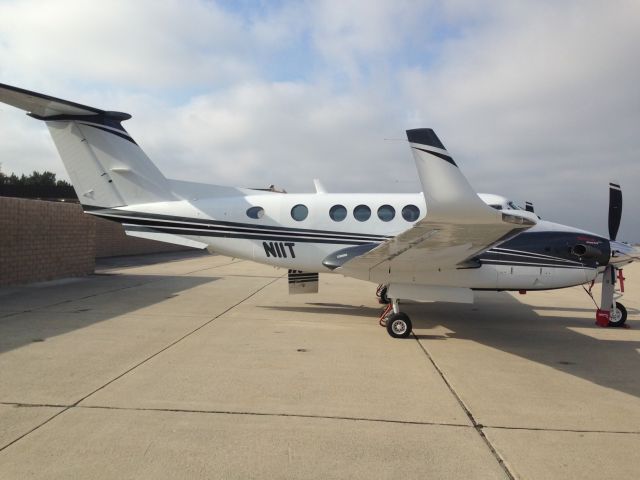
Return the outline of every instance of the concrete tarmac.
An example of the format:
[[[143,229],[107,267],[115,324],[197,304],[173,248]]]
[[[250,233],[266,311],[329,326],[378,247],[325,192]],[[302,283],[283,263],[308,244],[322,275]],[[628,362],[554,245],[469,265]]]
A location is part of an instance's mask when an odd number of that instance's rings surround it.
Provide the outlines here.
[[[320,294],[288,296],[286,271],[220,256],[186,253],[110,259],[91,277],[0,289],[0,479],[13,479],[334,478],[467,478],[637,478],[640,474],[640,265],[625,268],[630,329],[601,329],[594,325],[595,307],[581,287],[548,292],[510,293],[477,293],[475,305],[437,304],[406,304],[414,325],[414,336],[405,340],[393,340],[376,322],[381,309],[374,295],[375,285],[330,274],[320,275]]]

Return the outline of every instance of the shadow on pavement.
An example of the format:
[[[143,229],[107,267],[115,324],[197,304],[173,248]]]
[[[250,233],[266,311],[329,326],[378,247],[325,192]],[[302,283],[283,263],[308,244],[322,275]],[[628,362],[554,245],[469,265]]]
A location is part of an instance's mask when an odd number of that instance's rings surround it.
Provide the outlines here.
[[[75,279],[71,282],[54,283],[36,288],[28,286],[12,289],[11,297],[4,299],[10,310],[0,313],[0,354],[36,342],[41,342],[54,337],[151,306],[179,295],[182,292],[219,279],[204,276],[142,275],[118,274],[120,275],[96,275],[79,279]]]
[[[407,304],[404,309],[411,317],[417,339],[432,340],[434,336],[420,331],[442,327],[449,331],[441,335],[435,335],[436,339],[461,339],[468,340],[521,357],[609,388],[640,397],[640,383],[638,375],[640,365],[639,344],[632,330],[620,329],[602,329],[594,325],[594,310],[565,308],[540,307],[521,303],[507,293],[476,292],[476,302],[472,305],[440,303],[420,304]],[[576,316],[539,315],[536,310],[576,312]],[[602,339],[603,334],[616,333],[615,340]],[[638,322],[630,320],[631,328],[639,328]],[[594,336],[590,336],[584,329],[593,330]],[[632,334],[629,340],[624,340],[625,334]],[[585,311],[589,313],[589,318],[584,318]],[[580,328],[584,334],[575,330]]]
[[[640,397],[640,383],[638,375],[640,368],[640,341],[619,339],[634,328],[640,328],[640,323],[630,319],[631,329],[612,329],[620,333],[615,340],[596,338],[574,330],[579,329],[593,330],[594,336],[604,332],[594,324],[594,309],[526,305],[504,292],[476,292],[475,304],[429,303],[406,303],[401,307],[412,319],[415,335],[418,339],[445,341],[452,338],[468,340],[539,363],[609,388]],[[345,315],[369,317],[374,324],[383,309],[376,307],[331,303],[307,303],[299,306],[268,306],[260,307],[281,311],[317,314],[321,322],[324,315]],[[536,310],[550,312],[562,312],[568,316],[539,315]],[[429,333],[424,330],[443,328],[448,331]],[[382,327],[379,334],[386,335]]]

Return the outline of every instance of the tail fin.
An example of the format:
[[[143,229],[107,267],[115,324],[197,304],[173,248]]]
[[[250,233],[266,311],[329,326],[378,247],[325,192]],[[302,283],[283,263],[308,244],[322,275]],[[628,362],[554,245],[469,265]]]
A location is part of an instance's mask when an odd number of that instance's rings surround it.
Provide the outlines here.
[[[135,204],[176,200],[167,180],[123,127],[120,122],[131,118],[130,114],[106,111],[6,85],[0,83],[0,101],[26,111],[29,116],[46,122],[55,144],[82,205],[101,207],[114,207]]]

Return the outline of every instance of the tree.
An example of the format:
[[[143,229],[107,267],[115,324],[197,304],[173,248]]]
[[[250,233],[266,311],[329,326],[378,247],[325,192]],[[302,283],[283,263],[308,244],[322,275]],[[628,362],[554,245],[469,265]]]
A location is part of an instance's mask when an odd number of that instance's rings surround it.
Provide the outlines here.
[[[23,174],[19,177],[14,173],[7,175],[0,171],[0,195],[27,198],[62,199],[76,199],[77,197],[73,188],[66,180],[57,180],[55,173],[47,171],[41,172],[33,171],[31,175],[27,176]]]

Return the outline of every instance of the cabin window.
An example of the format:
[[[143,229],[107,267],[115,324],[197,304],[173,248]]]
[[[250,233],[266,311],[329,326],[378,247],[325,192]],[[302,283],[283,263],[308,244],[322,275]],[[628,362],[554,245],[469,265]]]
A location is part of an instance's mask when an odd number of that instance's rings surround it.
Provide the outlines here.
[[[384,222],[388,222],[392,220],[395,216],[395,210],[392,206],[388,205],[382,205],[377,211],[378,218]]]
[[[259,219],[263,217],[264,213],[264,209],[263,208],[258,206],[254,206],[247,209],[246,214],[249,218],[255,219]]]
[[[302,221],[306,219],[308,215],[308,209],[305,205],[299,204],[294,206],[291,210],[291,215],[294,220],[298,221]]]
[[[342,221],[346,218],[347,214],[347,209],[342,205],[335,205],[330,208],[329,213],[330,218],[335,221],[338,222]]]
[[[414,205],[406,205],[402,210],[402,216],[405,220],[409,222],[413,222],[417,221],[420,215],[420,211],[418,207]]]
[[[371,214],[371,210],[368,206],[364,205],[359,205],[354,208],[353,213],[354,217],[359,221],[362,222],[366,221],[370,218]]]

